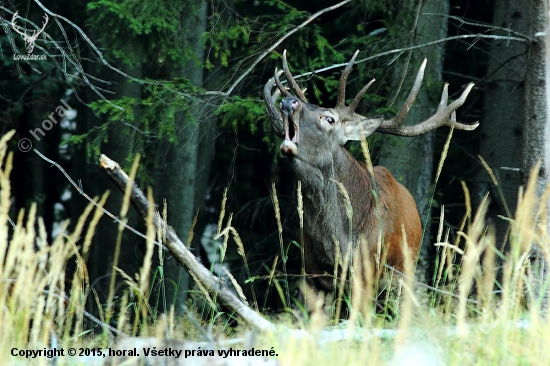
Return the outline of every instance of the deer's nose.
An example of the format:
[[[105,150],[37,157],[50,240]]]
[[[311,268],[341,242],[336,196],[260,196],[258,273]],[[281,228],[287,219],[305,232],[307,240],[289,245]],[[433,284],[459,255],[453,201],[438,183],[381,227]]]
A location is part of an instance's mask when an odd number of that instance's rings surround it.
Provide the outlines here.
[[[285,114],[292,115],[297,108],[298,106],[298,101],[295,97],[291,96],[288,96],[281,101],[281,109]]]

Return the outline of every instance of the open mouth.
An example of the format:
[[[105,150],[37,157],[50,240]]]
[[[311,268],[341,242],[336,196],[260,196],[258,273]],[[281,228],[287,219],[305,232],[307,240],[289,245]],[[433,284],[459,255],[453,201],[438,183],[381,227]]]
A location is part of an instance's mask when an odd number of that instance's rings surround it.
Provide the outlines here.
[[[299,113],[300,103],[294,96],[287,96],[281,103],[281,109],[283,117],[283,125],[285,133],[285,138],[280,148],[281,153],[286,156],[293,156],[297,154],[297,146],[299,139]]]
[[[291,141],[295,143],[299,142],[298,141],[298,124],[294,122],[294,118],[288,116],[284,116],[286,117],[284,122],[285,136],[285,140]]]
[[[280,150],[282,154],[289,157],[297,155],[298,149],[298,124],[294,122],[294,119],[286,115],[284,119],[285,140],[281,143]]]

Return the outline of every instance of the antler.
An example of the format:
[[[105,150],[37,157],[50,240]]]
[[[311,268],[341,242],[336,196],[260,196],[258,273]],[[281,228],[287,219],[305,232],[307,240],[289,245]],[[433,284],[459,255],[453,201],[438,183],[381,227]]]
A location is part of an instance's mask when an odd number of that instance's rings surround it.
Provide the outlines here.
[[[49,19],[48,15],[45,12],[44,16],[45,20],[43,23],[43,27],[38,31],[35,30],[33,33],[32,37],[35,39],[39,36],[38,35],[44,31]]]
[[[18,16],[18,11],[16,11],[13,16],[11,21],[12,29],[19,34],[24,37],[28,37],[28,35],[24,32],[22,32],[18,30],[18,26],[15,23],[16,19],[20,16]]]
[[[286,88],[285,88],[280,80],[280,75],[284,72],[286,78],[292,90],[298,98],[305,102],[307,102],[304,92],[298,85],[291,73],[289,69],[286,54],[286,49],[283,52],[283,70],[275,69],[274,76],[268,80],[264,87],[264,99],[266,106],[268,115],[271,119],[274,127],[277,133],[284,136],[284,128],[280,113],[276,107],[276,103],[281,94],[288,96],[291,92]],[[277,84],[277,88],[272,95],[272,89]]]
[[[279,71],[275,69],[274,77],[270,78],[264,87],[263,93],[268,115],[272,121],[273,126],[278,134],[282,136],[284,133],[283,122],[280,113],[275,105],[282,91],[286,95],[288,94],[288,90],[283,87],[279,79],[280,74],[284,71]],[[271,92],[276,83],[278,87],[272,95]]]
[[[378,127],[377,132],[405,136],[417,136],[428,132],[444,125],[453,127],[460,130],[474,130],[480,124],[477,122],[471,125],[456,122],[456,110],[463,105],[469,93],[475,84],[473,83],[468,84],[459,99],[448,105],[448,83],[445,83],[438,109],[435,114],[426,120],[414,126],[401,126],[402,123],[415,101],[420,89],[424,75],[427,60],[425,59],[419,69],[412,89],[407,99],[397,115],[393,119],[387,120],[383,120],[382,124]],[[375,80],[374,78],[366,85],[359,92],[348,107],[345,106],[345,94],[346,82],[359,51],[357,50],[342,73],[339,82],[336,109],[340,110],[347,115],[352,116],[362,97]]]
[[[285,76],[291,87],[296,96],[300,99],[305,102],[307,102],[307,99],[302,91],[296,82],[290,71],[288,67],[288,64],[286,56],[286,48],[283,52],[283,68],[285,75]],[[281,89],[282,85],[281,86],[278,82],[279,89]],[[276,74],[276,80],[278,80],[278,76]],[[284,94],[287,95],[288,93]]]
[[[349,114],[353,114],[356,108],[361,100],[363,96],[373,83],[374,83],[375,79],[373,79],[360,90],[355,97],[351,103],[347,108],[345,105],[345,99],[347,79],[349,75],[352,70],[355,60],[360,50],[356,50],[356,51],[348,63],[343,71],[341,76],[339,80],[338,89],[337,101],[336,105],[336,109],[341,109],[346,110],[345,112]]]
[[[464,90],[459,98],[449,105],[447,105],[448,101],[448,83],[445,83],[439,104],[436,112],[431,117],[416,125],[412,126],[401,126],[402,123],[416,99],[422,83],[427,60],[425,58],[418,72],[413,86],[404,104],[398,114],[392,119],[384,121],[377,131],[383,133],[405,136],[417,136],[433,130],[441,126],[451,126],[457,129],[462,130],[471,131],[478,127],[479,123],[465,124],[456,121],[456,110],[463,105],[469,93],[474,86],[473,82],[469,83]]]

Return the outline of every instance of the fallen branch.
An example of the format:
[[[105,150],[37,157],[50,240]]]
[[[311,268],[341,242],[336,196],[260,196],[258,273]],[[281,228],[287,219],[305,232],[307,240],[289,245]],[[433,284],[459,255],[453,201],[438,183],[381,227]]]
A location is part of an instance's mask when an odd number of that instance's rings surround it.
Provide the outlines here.
[[[216,294],[216,298],[223,304],[231,309],[246,322],[250,325],[260,330],[273,330],[275,326],[243,302],[229,289],[223,285],[222,281],[201,264],[195,256],[188,250],[186,245],[182,242],[173,229],[165,221],[157,210],[155,210],[153,222],[158,231],[166,233],[165,244],[172,254],[179,261],[194,275],[209,292]],[[99,160],[101,166],[123,192],[129,182],[129,177],[120,167],[118,163],[110,159],[105,155],[101,155]],[[150,204],[142,190],[133,182],[131,182],[132,186],[130,199],[132,203],[144,219],[147,217],[148,208]]]
[[[41,158],[56,167],[65,177],[69,182],[77,191],[83,197],[106,215],[110,217],[114,222],[120,225],[124,226],[124,228],[143,238],[143,239],[147,239],[147,236],[127,224],[118,217],[113,214],[100,205],[93,199],[89,195],[85,193],[81,186],[80,182],[77,184],[61,166],[56,162],[48,158],[36,149],[32,150]],[[154,240],[154,244],[163,247],[162,243]],[[8,218],[12,224],[15,229],[15,224]]]

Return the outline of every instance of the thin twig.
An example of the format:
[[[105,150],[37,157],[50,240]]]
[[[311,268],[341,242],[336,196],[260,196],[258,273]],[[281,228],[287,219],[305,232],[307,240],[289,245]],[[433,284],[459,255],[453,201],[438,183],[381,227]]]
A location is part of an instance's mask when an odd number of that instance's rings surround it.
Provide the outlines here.
[[[444,17],[458,21],[461,25],[465,24],[474,26],[487,28],[489,31],[494,30],[500,30],[509,34],[513,34],[525,39],[530,42],[532,42],[533,38],[527,35],[509,28],[506,28],[478,22],[472,22],[464,20],[464,18],[459,17],[447,14],[439,13],[424,13],[421,15],[432,15]]]
[[[321,10],[311,16],[305,21],[283,36],[270,47],[259,55],[256,59],[231,85],[226,91],[205,91],[203,95],[217,95],[225,97],[230,95],[243,80],[258,64],[263,59],[286,39],[298,31],[323,14],[336,9],[350,2],[352,0],[345,0],[339,3]],[[422,44],[386,51],[354,62],[357,64],[388,55],[397,54],[416,49],[448,41],[463,39],[484,39],[503,40],[525,42],[530,42],[531,38],[517,32],[504,28],[500,28],[496,27],[495,29],[500,29],[519,36],[518,37],[497,35],[477,34],[473,34],[453,36]],[[111,65],[82,29],[68,19],[49,10],[38,0],[34,0],[45,12],[55,18],[58,25],[57,19],[61,19],[73,27],[89,45],[101,62],[110,69],[124,77],[144,85],[159,85],[176,94],[187,97],[193,97],[188,93],[183,93],[167,86],[164,81],[154,81],[138,79],[122,71]],[[59,44],[44,31],[45,37],[49,38],[55,46],[62,53],[63,62],[67,61],[75,67],[85,83],[91,87],[94,92],[109,103],[112,104],[108,99],[104,97],[95,85],[91,83],[92,76],[86,73],[81,65],[71,58]],[[295,76],[295,79],[321,73],[346,66],[346,63],[333,65],[310,72]],[[70,78],[65,67],[58,66],[63,72],[67,80]],[[38,45],[35,46],[53,59],[52,55]],[[21,20],[29,23],[38,29],[39,27],[27,19],[21,18]],[[8,13],[13,14],[9,9],[0,6],[0,8]],[[465,25],[470,23],[464,21]]]
[[[108,81],[102,80],[85,72],[83,66],[77,59],[73,59],[47,32],[43,32],[44,37],[50,41],[61,54],[62,66],[56,59],[56,57],[38,44],[34,46],[40,50],[51,59],[59,70],[64,74],[66,82],[75,90],[79,88],[72,86],[71,79],[76,79],[80,78],[102,99],[116,108],[122,110],[122,107],[115,105],[100,92],[112,93],[112,92],[99,88],[90,81],[90,79],[109,84],[113,84]],[[101,62],[110,69],[124,77],[143,85],[156,85],[161,86],[170,91],[183,97],[191,97],[192,95],[187,93],[183,93],[167,86],[164,80],[155,81],[140,79],[134,77],[116,68],[106,61],[103,55],[82,29],[68,19],[53,12],[48,9],[37,0],[35,1],[44,11],[55,19],[63,34],[65,34],[64,30],[57,19],[62,19],[77,30],[77,31],[89,45]],[[0,17],[3,22],[2,24],[15,54],[20,54],[16,47],[11,34],[8,20]],[[67,62],[73,66],[77,70],[77,75],[73,74],[69,75],[67,69]],[[18,18],[22,21],[28,23],[37,29],[41,28],[27,18]],[[25,61],[37,74],[41,74],[40,70],[36,69],[30,62]],[[13,14],[14,12],[0,5],[0,9],[9,14]],[[75,97],[83,104],[87,106],[89,105],[81,100],[76,92]],[[68,47],[72,54],[72,48],[68,46]]]
[[[439,289],[429,285],[423,283],[413,279],[414,284],[422,286],[435,292],[441,293],[459,299],[463,298],[462,297],[453,293],[449,291]],[[387,264],[385,264],[385,267],[404,277],[405,278],[409,278],[406,274]],[[466,297],[466,301],[471,303],[476,304],[479,302],[477,301]]]
[[[32,149],[36,154],[44,160],[58,168],[66,178],[77,191],[81,195],[96,207],[104,213],[111,218],[117,223],[123,225],[127,229],[137,235],[147,240],[147,236],[122,221],[116,216],[97,203],[96,201],[86,194],[79,184],[76,183],[60,165],[56,162],[46,157],[36,149]],[[168,249],[161,243],[157,241],[154,241],[155,244],[162,247],[166,250]]]
[[[393,97],[391,101],[388,106],[388,108],[391,108],[397,99],[404,83],[406,78],[408,69],[412,55],[412,50],[409,50],[407,57],[407,59],[404,64],[403,67],[402,75],[400,79],[397,87]],[[410,32],[411,37],[409,44],[413,44],[416,37],[418,22],[420,15],[420,10],[423,5],[423,1],[419,1],[416,14],[412,28]]]
[[[350,2],[352,0],[344,0],[344,1],[329,7],[323,9],[310,16],[307,20],[302,23],[283,36],[270,47],[259,55],[256,59],[237,79],[223,94],[227,96],[231,94],[238,84],[255,68],[257,64],[267,56],[286,39],[304,27],[315,19],[324,14],[331,11],[336,9]]]
[[[222,281],[217,277],[211,274],[187,248],[187,247],[178,237],[172,227],[168,226],[157,210],[155,210],[154,219],[155,226],[166,228],[166,233],[167,247],[177,259],[187,267],[190,272],[194,273],[204,286],[211,292],[217,294],[217,297],[243,319],[250,324],[261,330],[270,330],[274,329],[274,325],[247,306],[232,292],[228,289],[224,287]],[[35,149],[33,149],[41,158],[58,168],[66,178],[76,189],[81,194],[95,206],[124,227],[140,236],[147,237],[121,221],[115,216],[97,204],[94,200],[84,193],[82,189],[66,172],[59,164],[45,156]],[[101,159],[101,166],[115,181],[123,190],[128,180],[128,176],[122,171],[117,163],[102,155]],[[131,199],[140,213],[147,212],[149,204],[143,193],[134,182],[132,189]],[[162,245],[155,240],[155,244]]]
[[[352,0],[345,0],[339,3],[321,10],[312,15],[305,21],[283,36],[270,47],[259,55],[254,61],[232,84],[225,92],[215,91],[208,91],[204,94],[212,94],[225,96],[229,96],[248,74],[250,74],[257,65],[286,39],[307,25],[320,16],[326,13],[339,8]],[[94,53],[104,65],[124,77],[142,84],[148,84],[163,85],[163,83],[147,81],[136,78],[114,67],[106,60],[101,52],[89,38],[83,30],[77,25],[66,18],[51,11],[47,8],[38,0],[34,0],[37,5],[54,18],[63,20],[73,27],[90,46]],[[92,88],[92,84],[87,80],[84,81]],[[86,74],[80,69],[84,78],[86,78]],[[94,90],[97,94],[100,91]],[[64,55],[64,51],[60,50]]]
[[[237,295],[224,285],[220,278],[212,274],[197,258],[180,239],[173,228],[169,226],[159,212],[155,208],[153,216],[153,225],[161,231],[165,231],[166,245],[175,258],[186,267],[193,277],[207,290],[211,293],[216,294],[216,298],[222,303],[228,307],[242,319],[252,326],[260,330],[271,330],[275,329],[275,325],[260,315],[241,300]],[[110,159],[105,155],[101,155],[100,160],[100,166],[113,180],[117,185],[119,189],[124,190],[129,182],[129,177],[120,167],[118,163]],[[131,190],[130,199],[134,206],[143,218],[147,217],[150,203],[145,195],[134,181],[131,185]]]
[[[529,42],[525,39],[517,37],[493,35],[487,35],[479,34],[473,35],[461,35],[448,37],[437,40],[416,45],[387,51],[383,52],[355,61],[354,65],[362,63],[385,56],[405,52],[405,51],[417,49],[445,42],[455,40],[476,38],[477,39],[509,40],[512,41]],[[306,77],[339,68],[347,66],[347,63],[339,63],[341,64],[336,64],[322,68],[309,72],[303,73],[293,77],[296,79]]]
[[[124,337],[128,337],[128,335],[122,331],[115,328],[110,325],[105,323],[84,309],[82,309],[84,316],[101,327],[105,327],[111,331],[119,336]],[[42,290],[42,293],[49,295],[58,299],[67,302],[65,303],[70,303],[70,298],[63,294],[61,294],[48,290]],[[19,280],[16,279],[2,279],[1,282],[15,283]],[[114,335],[113,338],[117,338]]]
[[[72,22],[67,18],[52,12],[47,8],[38,0],[34,0],[37,5],[41,8],[48,14],[56,18],[63,20],[73,27],[85,40],[89,44],[91,48],[104,65],[123,76],[135,81],[139,81],[139,80],[125,73],[120,70],[115,68],[108,63],[105,59],[103,55],[99,50],[93,43],[86,34],[79,26]]]
[[[120,337],[128,337],[128,335],[122,331],[102,321],[84,309],[82,309],[83,315],[91,321],[99,326],[104,327],[111,331],[111,332],[116,334]],[[47,294],[57,298],[60,300],[70,303],[70,299],[66,295],[62,295],[48,290],[43,290],[43,293]],[[118,338],[111,334],[115,339]]]

